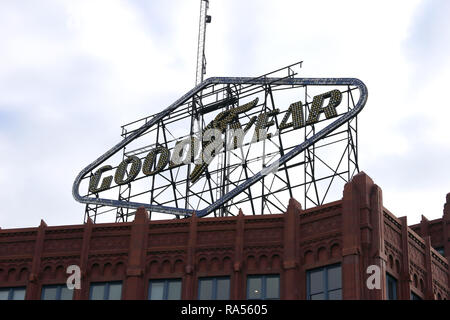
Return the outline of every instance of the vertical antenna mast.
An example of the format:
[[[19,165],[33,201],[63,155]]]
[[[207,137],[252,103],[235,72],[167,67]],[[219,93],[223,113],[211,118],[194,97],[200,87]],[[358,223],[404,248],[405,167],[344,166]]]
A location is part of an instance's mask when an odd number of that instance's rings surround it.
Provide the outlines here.
[[[207,15],[207,13],[209,6],[209,0],[200,0],[200,12],[199,25],[198,44],[196,72],[196,86],[203,81],[203,76],[206,72],[206,67],[205,46],[206,24],[211,22],[211,16]]]

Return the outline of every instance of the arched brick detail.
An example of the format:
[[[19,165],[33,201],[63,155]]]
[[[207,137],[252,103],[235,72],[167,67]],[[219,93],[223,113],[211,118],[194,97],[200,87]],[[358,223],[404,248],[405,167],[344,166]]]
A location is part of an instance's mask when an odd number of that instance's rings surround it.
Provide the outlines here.
[[[161,265],[161,272],[164,273],[171,273],[172,269],[171,263],[169,259],[167,259],[163,261]]]
[[[398,273],[400,273],[401,269],[400,262],[398,259],[395,259],[395,271]]]
[[[125,274],[126,266],[126,264],[124,262],[120,261],[118,262],[116,262],[113,269],[113,274],[116,275],[121,275]]]
[[[282,266],[282,262],[281,255],[277,253],[276,253],[272,255],[271,260],[271,268],[275,270],[280,270]]]
[[[184,263],[182,259],[177,259],[174,264],[174,272],[177,273],[182,273],[184,269]]]
[[[342,256],[341,247],[339,243],[335,242],[331,244],[330,249],[330,257],[333,258],[337,258]]]
[[[48,280],[54,278],[54,273],[53,269],[51,265],[48,265],[44,267],[42,273],[42,279],[44,280]]]
[[[27,267],[23,267],[20,269],[19,276],[19,281],[27,281],[29,273],[29,269]]]
[[[266,270],[270,269],[270,265],[269,260],[267,256],[268,255],[262,254],[259,258],[259,269],[266,271]]]
[[[6,282],[6,279],[7,275],[5,270],[1,268],[0,269],[0,281],[2,282]]]
[[[328,260],[328,253],[326,247],[322,246],[318,248],[317,253],[317,261],[322,262],[324,262]]]
[[[224,272],[230,273],[232,270],[232,260],[229,256],[225,256],[222,261],[223,269]]]
[[[90,268],[90,273],[92,277],[101,276],[103,272],[102,271],[101,267],[99,263],[93,263]]]
[[[157,274],[159,271],[159,264],[158,260],[152,260],[148,265],[148,270],[150,273],[151,274]]]
[[[55,278],[58,279],[65,279],[66,277],[66,267],[63,265],[58,265],[55,270]]]
[[[17,270],[16,268],[10,268],[8,271],[7,281],[10,282],[15,282],[19,279],[17,279],[18,275]]]
[[[198,271],[200,272],[204,272],[208,271],[208,262],[206,257],[205,256],[201,256],[198,263]]]
[[[307,250],[304,255],[304,263],[307,264],[312,264],[316,261],[315,260],[314,254],[312,250]]]
[[[215,272],[220,271],[221,269],[221,263],[219,259],[220,258],[214,257],[211,260],[210,267],[210,271]]]
[[[113,267],[111,263],[109,262],[108,262],[104,264],[103,272],[103,276],[108,277],[112,277],[113,275]]]
[[[389,266],[393,271],[394,267],[394,260],[392,254],[389,254],[388,259],[388,264]]]
[[[257,269],[257,261],[255,257],[256,256],[250,255],[247,258],[247,269],[249,270],[253,270]]]

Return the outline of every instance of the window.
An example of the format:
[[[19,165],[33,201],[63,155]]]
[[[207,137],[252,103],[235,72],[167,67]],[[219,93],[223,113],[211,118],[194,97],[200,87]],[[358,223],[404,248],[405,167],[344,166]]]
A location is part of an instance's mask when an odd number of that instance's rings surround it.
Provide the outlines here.
[[[47,285],[42,287],[41,298],[41,300],[72,300],[73,296],[73,290],[68,289],[66,284],[62,285]]]
[[[444,251],[444,247],[436,247],[435,250],[440,254],[443,256],[445,256],[444,253],[445,249]]]
[[[247,299],[251,300],[258,299],[264,300],[269,299],[280,299],[280,275],[259,275],[257,276],[248,276],[247,281]]]
[[[181,300],[181,279],[165,279],[163,280],[151,280],[149,284],[149,289],[148,300]]]
[[[122,282],[103,282],[101,283],[91,283],[89,299],[92,300],[120,300],[122,293]]]
[[[412,291],[411,294],[410,300],[422,300],[422,298],[414,293]]]
[[[230,297],[230,277],[217,277],[215,278],[203,278],[199,279],[198,296],[198,300],[228,300]]]
[[[341,265],[332,265],[320,268],[307,271],[307,300],[342,300],[342,286]]]
[[[397,280],[389,274],[386,274],[386,281],[387,295],[387,299],[390,300],[397,300]]]
[[[25,287],[15,287],[11,288],[0,288],[0,300],[23,300],[25,299],[25,295],[26,289]]]
[[[417,289],[418,285],[418,278],[416,274],[414,274],[413,279],[414,287],[416,287]]]

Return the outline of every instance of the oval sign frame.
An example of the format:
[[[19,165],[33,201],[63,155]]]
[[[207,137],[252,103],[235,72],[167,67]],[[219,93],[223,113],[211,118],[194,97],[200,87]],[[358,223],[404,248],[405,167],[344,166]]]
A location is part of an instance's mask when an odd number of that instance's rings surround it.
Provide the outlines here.
[[[355,86],[359,89],[360,93],[359,99],[354,108],[337,119],[308,139],[298,145],[282,156],[271,165],[265,168],[244,182],[204,209],[195,212],[197,217],[204,217],[224,204],[260,180],[276,166],[280,166],[293,158],[315,143],[355,117],[365,106],[368,96],[368,90],[364,83],[360,80],[356,78],[261,78],[239,77],[212,77],[204,81],[192,89],[168,107],[127,137],[110,149],[105,153],[86,167],[77,175],[72,188],[72,193],[75,200],[81,203],[88,204],[135,209],[142,207],[154,212],[164,213],[176,215],[189,216],[193,215],[193,210],[156,205],[145,203],[124,201],[83,196],[79,195],[79,187],[82,179],[87,175],[95,168],[104,162],[132,141],[139,137],[160,120],[183,104],[194,95],[208,86],[219,84],[262,85],[266,84],[291,85],[327,86],[338,85],[350,85]]]

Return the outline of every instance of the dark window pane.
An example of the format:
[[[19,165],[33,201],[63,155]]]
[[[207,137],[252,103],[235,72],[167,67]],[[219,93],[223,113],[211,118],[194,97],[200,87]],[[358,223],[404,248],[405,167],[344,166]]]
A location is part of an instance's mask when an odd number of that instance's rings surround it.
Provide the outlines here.
[[[268,276],[266,279],[266,298],[269,299],[279,299],[279,276]]]
[[[65,284],[63,285],[55,285],[43,286],[42,291],[41,299],[44,300],[72,300],[73,294],[73,290],[69,290]]]
[[[25,298],[25,288],[21,288],[17,289],[14,289],[13,291],[13,295],[12,300],[24,300]]]
[[[0,289],[0,300],[25,300],[26,287],[14,287],[12,288],[4,288]]]
[[[149,299],[152,300],[163,300],[164,294],[164,282],[160,281],[152,281],[150,285],[150,295]]]
[[[41,290],[43,291],[42,296],[42,300],[56,300],[57,298],[57,287],[55,286],[48,286],[50,287],[45,287]]]
[[[253,278],[248,278],[248,299],[261,299],[262,297],[262,280],[260,277],[256,278],[251,277]]]
[[[104,300],[105,289],[105,285],[103,284],[92,284],[91,287],[91,292],[90,299],[93,300]]]
[[[388,286],[388,299],[391,300],[395,299],[394,296],[394,291],[393,287],[391,283],[389,283]]]
[[[421,298],[417,295],[412,292],[411,293],[411,300],[422,300],[422,298]]]
[[[213,298],[213,279],[202,279],[200,280],[199,295],[199,299],[202,300],[209,300]]]
[[[388,300],[396,300],[397,298],[397,280],[388,274],[387,274],[386,278],[387,284],[387,296]]]
[[[149,300],[181,300],[181,291],[182,283],[180,279],[172,280],[174,279],[169,279],[165,280],[160,280],[150,281],[149,296]]]
[[[324,287],[324,279],[323,268],[322,270],[312,271],[310,273],[310,294],[312,295],[314,294],[323,292],[325,288]]]
[[[339,266],[334,266],[336,267],[329,268],[328,271],[328,290],[332,290],[341,288],[342,287],[341,280],[341,267]]]
[[[180,300],[181,298],[181,282],[180,280],[177,280],[173,281],[169,281],[168,286],[168,290],[167,299],[170,300]]]
[[[8,300],[9,294],[9,290],[10,292],[9,288],[7,289],[0,289],[0,300]]]
[[[61,295],[60,299],[63,300],[72,300],[73,298],[73,294],[74,290],[71,290],[67,288],[68,287],[64,285],[61,289]]]
[[[216,299],[219,300],[228,300],[230,296],[230,280],[228,279],[217,279],[217,290]]]
[[[122,284],[120,283],[113,283],[109,285],[109,295],[108,299],[111,300],[120,300],[121,298],[122,288]]]
[[[443,256],[444,256],[444,247],[439,247],[437,248],[434,249]]]
[[[307,272],[308,289],[307,296],[308,298],[318,300],[316,299],[342,300],[342,274],[340,265],[330,265],[332,266],[327,266],[313,270]]]
[[[318,293],[320,294],[311,295],[311,300],[325,300],[325,296],[324,293]]]
[[[331,300],[342,300],[342,290],[340,289],[332,291],[330,291],[328,293],[328,299]]]

